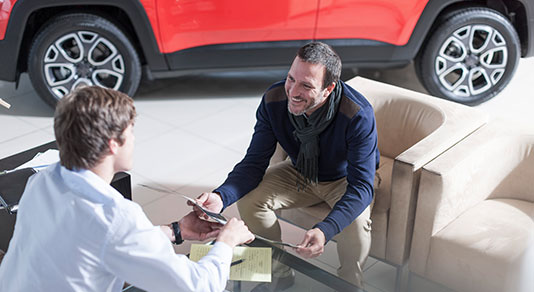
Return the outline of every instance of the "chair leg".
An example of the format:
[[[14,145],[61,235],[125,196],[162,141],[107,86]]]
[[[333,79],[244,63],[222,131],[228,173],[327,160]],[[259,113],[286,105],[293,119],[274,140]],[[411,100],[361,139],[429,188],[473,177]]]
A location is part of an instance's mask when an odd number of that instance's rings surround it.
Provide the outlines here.
[[[409,276],[410,278],[408,266],[409,265],[405,264],[403,265],[397,266],[396,270],[395,291],[396,292],[404,292],[408,291],[409,285]]]

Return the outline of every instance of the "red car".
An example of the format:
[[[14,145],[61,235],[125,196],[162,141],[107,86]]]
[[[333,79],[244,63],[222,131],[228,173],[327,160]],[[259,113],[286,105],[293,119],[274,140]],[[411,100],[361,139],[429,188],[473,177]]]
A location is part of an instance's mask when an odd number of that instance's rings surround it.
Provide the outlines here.
[[[312,40],[320,40],[333,46],[342,59],[345,67],[381,67],[406,65],[414,59],[419,78],[430,93],[441,97],[471,105],[488,100],[504,88],[513,75],[519,58],[532,56],[534,52],[534,4],[527,0],[254,0],[117,0],[113,1],[93,0],[0,0],[0,80],[17,81],[21,72],[27,71],[37,92],[51,105],[79,84],[94,84],[114,88],[133,95],[138,87],[142,72],[150,78],[163,78],[200,71],[288,67],[299,47]]]

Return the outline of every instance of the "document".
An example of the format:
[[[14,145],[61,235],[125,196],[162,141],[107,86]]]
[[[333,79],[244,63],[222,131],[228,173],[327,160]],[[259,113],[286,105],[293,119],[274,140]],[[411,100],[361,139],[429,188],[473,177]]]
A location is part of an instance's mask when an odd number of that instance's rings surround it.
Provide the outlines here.
[[[42,153],[40,152],[34,156],[31,160],[23,164],[15,169],[32,168],[36,171],[39,171],[44,169],[54,163],[59,162],[60,158],[59,157],[59,151],[55,149],[49,149]]]
[[[240,281],[271,282],[271,263],[272,253],[271,248],[249,247],[238,246],[233,249],[232,263],[236,263],[230,267],[230,280]],[[195,244],[191,245],[190,259],[196,262],[206,255],[212,247],[211,245]]]
[[[55,149],[49,149],[43,153],[39,152],[29,161],[13,169],[7,170],[0,170],[0,175],[2,175],[18,171],[23,169],[30,168],[37,172],[46,168],[52,164],[60,161],[59,155],[59,151]]]

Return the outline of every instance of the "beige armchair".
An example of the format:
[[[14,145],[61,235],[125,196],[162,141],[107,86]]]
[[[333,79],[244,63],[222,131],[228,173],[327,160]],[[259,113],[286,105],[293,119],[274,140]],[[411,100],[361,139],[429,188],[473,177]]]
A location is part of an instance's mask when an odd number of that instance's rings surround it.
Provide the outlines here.
[[[359,77],[346,82],[365,96],[373,106],[377,122],[378,146],[381,154],[378,172],[381,179],[380,185],[375,186],[375,199],[371,217],[372,221],[372,239],[371,256],[401,268],[408,258],[414,217],[420,171],[423,166],[481,126],[486,122],[486,116],[471,108],[412,91]],[[279,217],[307,229],[325,217],[331,209],[324,203],[305,208],[278,211]],[[398,269],[397,280],[399,280],[401,269]],[[280,158],[280,153],[273,156]]]
[[[522,282],[520,277],[526,275],[531,279],[534,274],[534,266],[530,266],[529,270],[521,271],[524,256],[528,248],[534,248],[534,128],[518,130],[521,125],[508,124],[501,122],[489,123],[424,167],[421,176],[416,218],[409,266],[411,271],[423,277],[442,284],[454,290],[474,292],[479,291],[534,291],[534,284],[527,289],[516,286]]]

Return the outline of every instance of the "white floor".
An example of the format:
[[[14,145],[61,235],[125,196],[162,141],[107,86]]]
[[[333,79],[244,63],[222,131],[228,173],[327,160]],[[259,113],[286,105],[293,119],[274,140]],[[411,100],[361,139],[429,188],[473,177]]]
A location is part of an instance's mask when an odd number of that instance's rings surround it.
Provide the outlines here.
[[[245,153],[255,123],[255,111],[263,92],[271,83],[284,77],[285,71],[254,72],[195,75],[143,83],[134,99],[138,113],[135,129],[136,138],[135,166],[132,172],[133,199],[141,205],[154,224],[168,223],[179,218],[189,211],[183,198],[177,195],[153,192],[138,185],[142,183],[164,188],[193,197],[205,191],[210,191],[224,181],[227,174]],[[14,83],[0,82],[0,97],[12,105],[10,110],[0,107],[0,159],[32,147],[54,140],[53,129],[53,110],[39,99],[27,77],[24,73],[17,90]],[[531,84],[534,73],[534,58],[522,60],[514,78],[506,89],[496,97],[478,108],[492,115],[533,124],[534,118],[531,113],[534,108],[534,95]],[[365,267],[366,291],[394,291],[395,271],[393,267],[370,258]],[[423,90],[413,73],[413,68],[409,66],[403,69],[361,72],[366,76],[416,90]],[[315,263],[333,272],[338,264],[334,243],[328,243],[326,252]],[[415,277],[411,282],[413,291],[448,291],[444,288]],[[298,243],[304,231],[287,224],[283,224],[285,240]],[[234,206],[225,211],[227,216],[239,216]],[[190,245],[185,244],[176,251],[187,253]],[[294,291],[300,291],[297,285]]]

